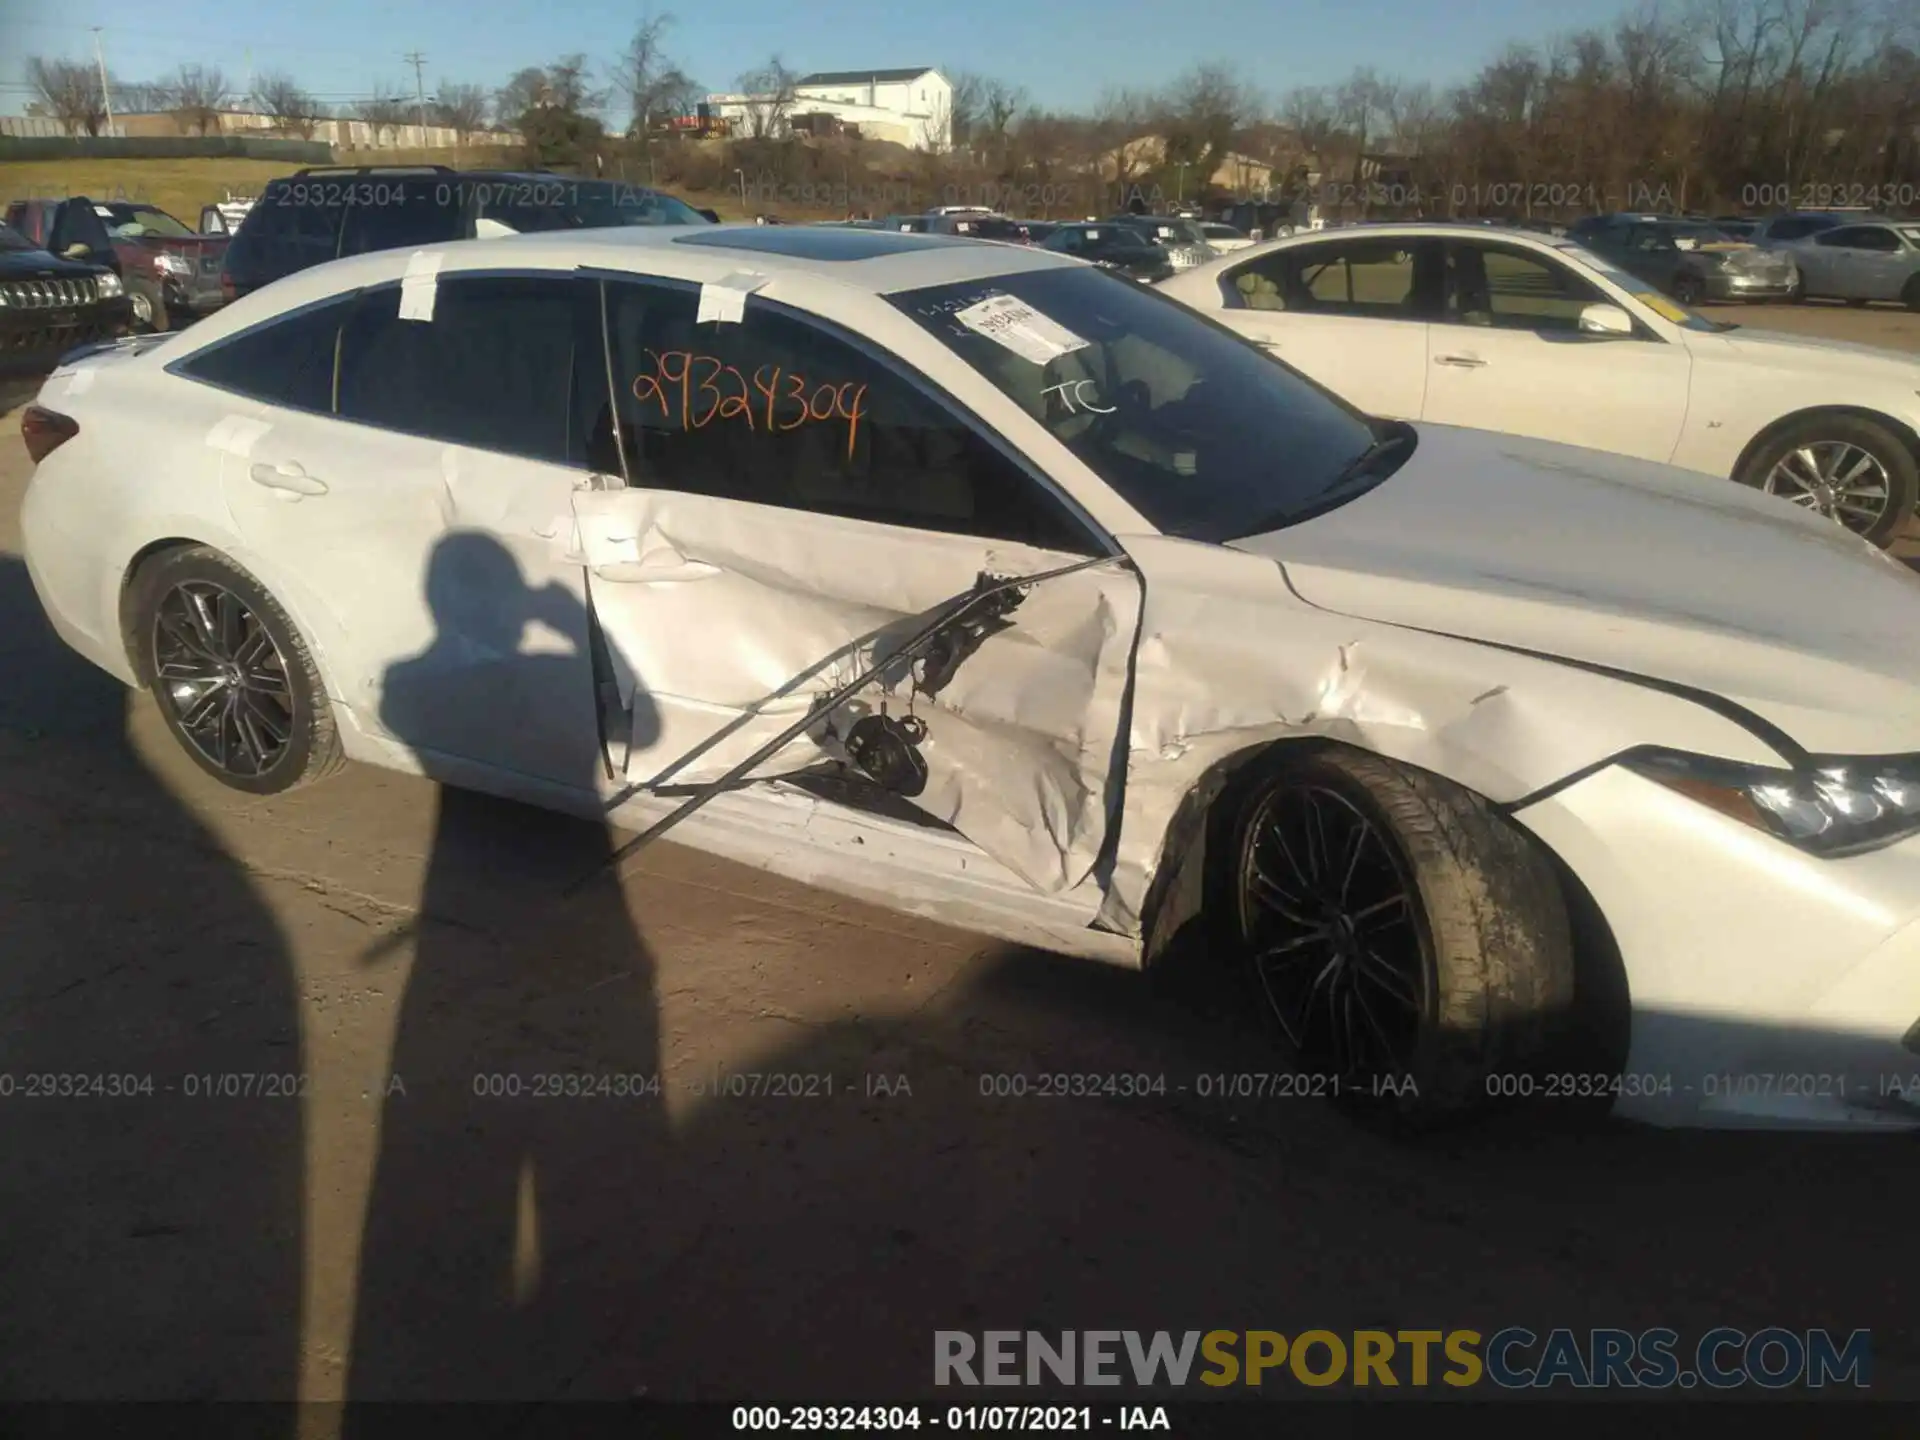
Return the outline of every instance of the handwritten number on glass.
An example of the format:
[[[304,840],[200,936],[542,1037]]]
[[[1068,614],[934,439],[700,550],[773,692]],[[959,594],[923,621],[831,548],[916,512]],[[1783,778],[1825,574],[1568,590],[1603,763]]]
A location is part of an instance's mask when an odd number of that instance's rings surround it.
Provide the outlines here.
[[[854,455],[868,384],[851,382],[812,384],[806,376],[773,363],[756,368],[750,380],[737,368],[713,356],[684,351],[647,352],[652,368],[635,376],[630,390],[640,404],[658,403],[663,421],[678,417],[683,430],[700,430],[717,419],[743,421],[748,428],[781,434],[811,423],[843,421],[847,424],[847,459]]]

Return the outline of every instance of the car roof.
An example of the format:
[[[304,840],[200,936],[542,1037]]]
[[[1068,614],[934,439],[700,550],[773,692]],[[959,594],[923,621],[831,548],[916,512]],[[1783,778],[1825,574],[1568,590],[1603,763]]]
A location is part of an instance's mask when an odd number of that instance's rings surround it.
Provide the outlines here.
[[[284,311],[402,278],[416,253],[440,257],[440,275],[466,271],[565,271],[588,269],[658,277],[690,283],[717,283],[743,272],[773,280],[795,280],[806,285],[826,285],[879,295],[1036,270],[1076,268],[1083,262],[1036,248],[961,237],[807,227],[772,228],[748,224],[715,226],[646,226],[539,232],[368,252],[294,272],[201,322],[182,334],[236,330]],[[240,324],[222,323],[238,311]],[[257,296],[268,300],[263,307],[250,304]]]

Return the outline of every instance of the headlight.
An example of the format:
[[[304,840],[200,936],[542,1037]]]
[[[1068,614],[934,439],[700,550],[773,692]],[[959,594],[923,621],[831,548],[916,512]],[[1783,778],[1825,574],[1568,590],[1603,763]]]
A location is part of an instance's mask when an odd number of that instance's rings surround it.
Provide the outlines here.
[[[163,253],[153,257],[154,268],[164,273],[183,276],[192,274],[192,264],[183,257]]]
[[[1878,849],[1920,831],[1920,756],[1864,757],[1815,757],[1804,770],[1776,769],[1663,750],[1648,750],[1622,762],[1634,772],[1812,854],[1834,857]]]
[[[117,297],[123,293],[123,287],[120,277],[108,270],[96,277],[98,297],[103,299]]]

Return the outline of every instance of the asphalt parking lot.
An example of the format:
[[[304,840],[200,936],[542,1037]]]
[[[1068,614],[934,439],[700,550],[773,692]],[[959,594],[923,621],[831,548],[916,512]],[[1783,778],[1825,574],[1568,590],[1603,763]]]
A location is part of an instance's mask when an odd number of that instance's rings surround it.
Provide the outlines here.
[[[609,846],[595,827],[361,768],[293,796],[251,802],[209,782],[174,748],[149,700],[128,695],[63,648],[46,628],[18,557],[17,509],[30,467],[10,408],[0,447],[0,1066],[13,1091],[0,1099],[0,1398],[851,1399],[930,1396],[934,1330],[1674,1327],[1873,1329],[1875,1393],[1920,1398],[1911,1208],[1920,1155],[1911,1140],[1502,1129],[1409,1148],[1358,1131],[1314,1101],[1200,1099],[1197,1077],[1270,1068],[1239,992],[1200,955],[1152,980],[1022,951],[829,896],[665,843],[649,851],[620,896],[560,904],[558,890]],[[1145,1099],[983,1099],[981,1077],[1058,1073],[1162,1075],[1168,1093]],[[1733,317],[1920,351],[1920,315],[1806,305]],[[660,1076],[659,1091],[532,1098],[543,1073]],[[26,1098],[27,1075],[146,1078],[123,1097]],[[801,1099],[714,1095],[715,1071],[805,1077]]]

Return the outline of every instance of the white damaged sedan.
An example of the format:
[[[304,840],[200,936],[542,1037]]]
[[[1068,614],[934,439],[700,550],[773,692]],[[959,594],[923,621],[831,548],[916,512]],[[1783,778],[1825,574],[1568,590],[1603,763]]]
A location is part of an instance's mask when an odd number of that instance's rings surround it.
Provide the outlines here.
[[[974,241],[849,230],[724,227],[530,236],[341,260],[280,281],[186,332],[78,356],[49,379],[22,425],[37,467],[23,511],[28,566],[44,608],[69,646],[154,699],[186,752],[227,786],[274,794],[356,759],[595,817],[890,906],[1068,953],[1140,967],[1195,931],[1242,960],[1287,1059],[1321,1092],[1375,1116],[1430,1123],[1519,1099],[1590,1099],[1653,1122],[1911,1126],[1920,1106],[1920,578],[1826,520],[1719,480],[1542,441],[1368,418],[1193,310],[1062,256]]]

